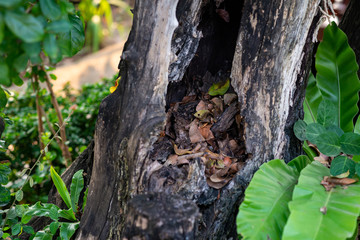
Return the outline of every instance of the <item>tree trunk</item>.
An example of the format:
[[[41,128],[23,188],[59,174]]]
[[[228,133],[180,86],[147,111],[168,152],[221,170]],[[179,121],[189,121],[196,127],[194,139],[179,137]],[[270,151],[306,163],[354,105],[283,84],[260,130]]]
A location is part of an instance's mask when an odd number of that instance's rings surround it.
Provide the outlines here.
[[[76,239],[236,239],[235,217],[244,191],[253,174],[262,163],[274,158],[290,159],[300,153],[300,146],[292,132],[293,123],[301,116],[305,80],[308,74],[312,50],[311,40],[317,22],[318,0],[274,1],[248,0],[203,0],[137,0],[134,10],[134,23],[119,64],[121,80],[116,91],[103,100],[98,117],[95,135],[94,158],[87,204]],[[204,164],[196,157],[187,164],[176,166],[163,164],[162,157],[154,157],[155,145],[161,131],[165,129],[167,117],[166,112],[174,102],[179,102],[186,96],[206,92],[213,83],[227,78],[231,75],[231,86],[239,98],[235,113],[241,112],[243,131],[238,133],[246,149],[244,166],[228,184],[218,190],[209,186],[206,181]]]

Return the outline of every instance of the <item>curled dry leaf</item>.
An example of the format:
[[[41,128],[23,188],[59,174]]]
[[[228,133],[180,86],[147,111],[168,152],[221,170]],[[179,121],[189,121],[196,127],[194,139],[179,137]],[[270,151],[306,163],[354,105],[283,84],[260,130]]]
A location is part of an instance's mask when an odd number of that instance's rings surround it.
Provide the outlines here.
[[[223,113],[222,112],[224,111],[223,100],[217,97],[215,97],[211,99],[211,103],[212,101],[215,105],[215,108],[219,110],[219,112]]]
[[[358,181],[356,179],[348,178],[340,178],[334,177],[324,176],[323,180],[321,181],[321,185],[323,185],[326,190],[326,191],[330,191],[333,188],[338,185],[342,186],[346,186],[354,183]]]
[[[196,110],[197,112],[201,110],[208,110],[207,105],[203,100],[201,100],[196,107]]]
[[[189,149],[179,149],[176,144],[173,144],[173,147],[176,154],[180,156],[183,155],[187,154],[191,154],[193,152]]]
[[[214,139],[214,136],[211,130],[210,129],[212,125],[213,124],[205,124],[199,128],[201,135],[206,139],[204,140],[209,140]]]
[[[198,122],[199,122],[196,118],[195,120],[191,122],[189,130],[189,136],[191,143],[205,142],[205,138],[202,135],[198,127]]]

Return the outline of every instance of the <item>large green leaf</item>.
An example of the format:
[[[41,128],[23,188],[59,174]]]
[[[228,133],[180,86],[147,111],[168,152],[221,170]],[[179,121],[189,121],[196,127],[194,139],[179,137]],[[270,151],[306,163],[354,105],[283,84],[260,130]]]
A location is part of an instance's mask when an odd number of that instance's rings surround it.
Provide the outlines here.
[[[78,203],[80,194],[84,186],[83,170],[79,170],[74,174],[70,188],[70,192],[72,208],[75,212],[77,211]]]
[[[306,131],[306,139],[307,139],[312,143],[316,144],[315,142],[319,135],[326,132],[326,130],[324,126],[318,123],[312,123],[308,125],[307,124]]]
[[[352,177],[354,174],[356,170],[356,163],[352,160],[348,158],[345,156],[339,156],[334,159],[333,159],[331,164],[330,171],[331,175],[336,176],[337,176],[344,173],[349,172],[349,177]]]
[[[317,122],[325,126],[326,127],[333,125],[336,125],[338,122],[337,117],[337,110],[336,106],[330,101],[325,99],[323,100],[322,100],[318,108],[317,117]]]
[[[310,165],[311,161],[308,157],[309,156],[303,155],[301,155],[297,157],[289,162],[288,165],[289,166],[294,168],[300,173],[304,167],[305,168],[309,163]]]
[[[11,199],[10,192],[7,188],[5,188],[0,185],[0,207],[7,205]]]
[[[360,135],[355,133],[350,132],[348,133],[344,133],[340,138],[341,149],[342,149],[344,153],[352,155],[360,155]]]
[[[342,240],[352,236],[357,225],[357,218],[360,212],[360,183],[350,185],[345,189],[341,187],[336,187],[327,192],[320,183],[324,176],[330,175],[329,169],[318,162],[314,161],[303,170],[300,176],[299,181],[294,190],[292,200],[289,204],[290,214],[288,221],[284,229],[282,240],[298,239],[307,240],[321,240],[325,239],[338,240]]]
[[[44,30],[41,22],[33,16],[25,13],[21,14],[10,11],[6,11],[5,14],[5,21],[10,30],[23,41],[29,43],[37,42],[42,40],[44,34]]]
[[[299,140],[304,141],[306,140],[306,129],[307,125],[305,121],[301,120],[298,120],[294,125],[293,129],[294,131],[295,136],[296,136]]]
[[[325,28],[323,40],[319,45],[316,56],[315,64],[317,72],[316,78],[318,87],[322,94],[323,99],[329,100],[337,106],[338,126],[344,130],[344,132],[349,132],[353,131],[353,119],[358,112],[357,102],[359,101],[358,93],[360,89],[360,82],[357,75],[358,66],[356,61],[355,54],[348,44],[346,35],[340,30],[334,22]]]
[[[85,42],[85,36],[82,22],[80,18],[78,16],[74,15],[69,15],[69,20],[72,26],[70,31],[66,33],[59,34],[59,36],[58,43],[60,47],[63,54],[63,55],[68,56],[72,56],[76,54],[77,52],[81,50]]]
[[[70,207],[71,209],[71,200],[70,195],[67,189],[65,184],[61,178],[54,169],[52,166],[50,169],[51,177],[55,186],[61,197],[69,209]]]
[[[319,105],[322,100],[322,97],[320,92],[317,86],[316,80],[313,74],[310,74],[307,85],[305,99],[303,104],[304,112],[304,121],[309,124],[309,123],[316,122],[317,110]]]
[[[60,208],[53,204],[43,203],[38,202],[31,206],[30,206],[28,210],[24,213],[23,218],[25,218],[28,216],[44,216],[49,217],[54,220],[57,220],[59,213],[58,215],[58,211],[60,211]]]
[[[17,5],[21,3],[23,1],[21,0],[0,0],[0,6],[2,7],[9,8]]]
[[[59,19],[61,16],[61,9],[59,5],[58,6],[54,0],[39,0],[41,10],[43,13],[48,19],[55,20]]]
[[[33,239],[34,240],[52,240],[53,235],[50,233],[42,231],[38,231],[35,235]]]
[[[246,191],[244,202],[241,204],[237,218],[237,231],[246,239],[280,239],[283,228],[287,220],[289,214],[288,203],[291,199],[293,189],[297,181],[298,173],[297,169],[286,165],[284,161],[277,159],[264,164],[260,168],[255,174]]]
[[[60,232],[60,236],[62,240],[70,240],[72,236],[75,232],[77,228],[78,228],[80,223],[78,222],[74,223],[61,223]]]
[[[10,174],[11,170],[7,165],[0,163],[0,184],[7,184],[8,182],[8,175]]]
[[[354,133],[360,134],[360,117],[358,117],[354,128]]]
[[[327,132],[322,133],[317,137],[316,138],[314,142],[317,146],[319,151],[324,154],[328,156],[335,156],[339,154],[341,150],[340,144],[340,140],[339,136],[335,133],[330,131],[325,131]]]

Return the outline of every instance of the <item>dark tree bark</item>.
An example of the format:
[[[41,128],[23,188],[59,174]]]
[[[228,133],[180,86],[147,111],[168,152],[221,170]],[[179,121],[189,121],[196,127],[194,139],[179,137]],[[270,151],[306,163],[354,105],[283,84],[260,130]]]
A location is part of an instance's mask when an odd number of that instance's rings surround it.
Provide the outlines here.
[[[300,144],[292,133],[292,125],[302,114],[302,103],[305,85],[311,63],[313,45],[311,41],[318,19],[318,0],[271,1],[253,0],[153,0],[137,0],[134,10],[134,23],[119,64],[121,80],[117,90],[102,101],[96,128],[93,155],[93,163],[87,204],[76,239],[237,239],[235,217],[245,189],[254,173],[262,163],[275,158],[289,160],[301,152]],[[164,164],[162,155],[154,155],[155,144],[161,131],[165,130],[166,114],[174,102],[179,102],[186,96],[206,92],[212,84],[231,76],[231,90],[238,95],[238,103],[228,108],[227,119],[240,112],[243,129],[238,134],[246,149],[244,166],[229,183],[219,190],[208,186],[206,179],[204,165],[197,156],[185,166],[175,166]],[[212,126],[220,135],[227,123]]]

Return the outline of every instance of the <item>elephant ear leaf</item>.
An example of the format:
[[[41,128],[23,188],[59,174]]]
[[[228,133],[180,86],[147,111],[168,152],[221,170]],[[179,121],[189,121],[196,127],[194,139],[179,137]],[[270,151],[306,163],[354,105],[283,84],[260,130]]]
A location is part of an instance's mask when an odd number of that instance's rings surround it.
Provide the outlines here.
[[[292,200],[289,204],[290,214],[289,218],[285,226],[282,238],[283,240],[296,239],[328,239],[337,240],[350,238],[357,227],[357,218],[360,212],[360,182],[348,185],[346,189],[339,186],[332,188],[328,191],[320,184],[324,176],[330,176],[330,170],[317,161],[314,161],[302,170],[298,183],[294,189]]]
[[[337,126],[341,128],[344,132],[352,132],[354,127],[353,123],[353,119],[358,112],[357,102],[359,101],[358,93],[360,89],[360,82],[357,73],[358,68],[354,52],[349,45],[345,33],[340,30],[334,22],[325,28],[323,40],[318,46],[315,62],[317,73],[316,78],[318,87],[321,92],[323,99],[331,101],[337,108]]]
[[[282,230],[286,223],[289,213],[287,205],[292,196],[292,191],[297,181],[299,174],[296,165],[294,168],[285,164],[283,160],[276,159],[262,165],[258,171],[256,172],[245,193],[245,198],[243,203],[241,204],[237,218],[237,231],[246,239],[280,239],[282,234]]]
[[[322,101],[322,96],[317,86],[316,80],[313,74],[310,74],[307,85],[306,90],[305,99],[303,103],[304,113],[304,121],[309,124],[310,123],[316,122],[317,110],[321,101]]]

